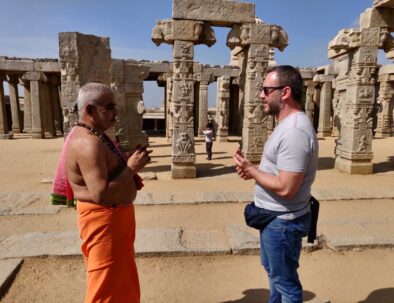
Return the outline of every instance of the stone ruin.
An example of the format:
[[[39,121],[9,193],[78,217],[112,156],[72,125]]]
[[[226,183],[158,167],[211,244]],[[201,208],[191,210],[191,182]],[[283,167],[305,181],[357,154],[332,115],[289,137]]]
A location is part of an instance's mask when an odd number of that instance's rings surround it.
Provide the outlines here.
[[[59,59],[28,59],[0,57],[0,80],[8,82],[10,105],[6,108],[3,85],[0,85],[0,138],[8,139],[17,133],[28,133],[34,138],[48,138],[66,134],[78,117],[75,104],[78,90],[83,84],[92,81],[106,83],[114,89],[119,107],[119,119],[109,135],[118,140],[123,150],[133,150],[137,144],[144,145],[148,143],[148,137],[143,130],[143,117],[145,110],[143,99],[143,81],[154,80],[164,89],[164,100],[165,132],[168,141],[172,143],[172,178],[196,178],[194,138],[200,136],[209,119],[214,121],[217,140],[227,142],[229,135],[241,136],[242,149],[247,158],[255,163],[259,162],[267,138],[277,122],[272,118],[264,115],[259,95],[267,67],[273,63],[273,47],[283,51],[288,43],[287,33],[280,26],[267,24],[255,17],[255,3],[223,0],[173,0],[172,19],[158,20],[152,31],[152,40],[158,47],[162,42],[173,45],[173,62],[155,62],[112,58],[109,39],[78,33],[59,33]],[[331,136],[338,137],[335,152],[335,167],[345,172],[367,174],[372,173],[372,137],[393,136],[394,65],[377,66],[377,49],[383,49],[389,59],[394,59],[394,42],[392,34],[394,27],[394,0],[375,0],[372,7],[360,15],[360,29],[343,29],[329,44],[328,57],[334,62],[330,65],[313,68],[299,69],[304,80],[305,94],[305,111],[313,123],[320,138]],[[194,61],[194,45],[204,44],[210,47],[216,42],[214,30],[215,26],[228,27],[227,45],[231,51],[230,65],[225,67],[205,65]],[[208,85],[215,81],[217,85],[216,113],[212,118],[208,113]],[[18,95],[18,85],[22,85],[24,90],[23,115]]]

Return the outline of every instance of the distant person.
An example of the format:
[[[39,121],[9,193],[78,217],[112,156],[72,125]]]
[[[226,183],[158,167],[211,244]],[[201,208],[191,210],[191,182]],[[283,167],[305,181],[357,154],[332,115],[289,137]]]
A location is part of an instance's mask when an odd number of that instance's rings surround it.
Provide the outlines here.
[[[203,134],[205,135],[206,148],[207,158],[205,159],[210,160],[212,159],[212,150],[214,135],[213,129],[213,125],[210,123],[208,123],[206,127],[207,128],[203,130]]]
[[[259,166],[252,165],[244,156],[239,148],[233,155],[238,175],[245,180],[255,179],[254,203],[249,205],[256,208],[263,218],[270,218],[260,227],[261,255],[261,261],[268,274],[270,289],[270,296],[269,303],[303,303],[302,288],[297,271],[302,243],[302,238],[308,234],[311,221],[310,209],[311,187],[316,175],[318,155],[318,143],[313,126],[308,118],[301,108],[301,102],[303,87],[303,80],[298,70],[290,66],[278,66],[269,70],[264,81],[260,97],[265,115],[275,115],[279,123],[274,130],[265,145],[262,159]]]
[[[150,160],[150,152],[143,148],[137,148],[127,160],[121,152],[104,132],[114,125],[118,113],[113,92],[109,86],[97,83],[88,83],[79,89],[78,98],[79,121],[72,129],[67,138],[65,154],[66,160],[66,169],[68,180],[74,195],[77,200],[78,225],[82,242],[82,250],[87,268],[87,294],[84,302],[109,302],[118,303],[129,302],[136,303],[140,302],[140,286],[134,256],[135,224],[134,203],[137,192],[142,186],[141,180],[137,174]]]

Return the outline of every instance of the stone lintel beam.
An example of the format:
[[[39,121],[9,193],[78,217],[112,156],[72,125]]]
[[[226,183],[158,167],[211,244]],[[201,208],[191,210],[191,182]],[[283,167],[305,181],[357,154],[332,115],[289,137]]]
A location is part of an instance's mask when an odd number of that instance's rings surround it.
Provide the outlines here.
[[[315,81],[311,79],[307,80],[304,80],[304,86],[308,87],[312,86],[310,87],[315,87],[317,85],[316,81]]]
[[[0,70],[7,71],[22,71],[33,70],[33,60],[19,60],[5,59],[1,58],[0,61]]]
[[[313,79],[313,78],[315,75],[315,71],[310,69],[300,69],[299,71],[301,75],[304,80],[309,79]]]
[[[35,71],[48,72],[56,73],[60,73],[61,69],[60,64],[60,62],[51,62],[35,61],[33,65]]]
[[[360,28],[370,28],[374,27],[389,28],[389,31],[394,31],[394,10],[391,8],[384,7],[380,8],[381,7],[377,8],[369,8],[360,15]]]
[[[197,20],[206,21],[215,26],[227,26],[236,23],[251,23],[255,22],[255,3],[245,3],[236,1],[222,0],[206,0],[202,1],[188,0],[173,0],[172,5],[172,17],[176,19]]]
[[[0,70],[7,71],[17,72],[36,71],[49,72],[60,73],[60,63],[56,60],[51,59],[47,61],[39,60],[19,59],[10,59],[0,58]]]
[[[26,72],[24,76],[22,78],[23,80],[34,81],[47,82],[48,80],[45,74],[41,72],[33,71],[28,71],[30,72]]]

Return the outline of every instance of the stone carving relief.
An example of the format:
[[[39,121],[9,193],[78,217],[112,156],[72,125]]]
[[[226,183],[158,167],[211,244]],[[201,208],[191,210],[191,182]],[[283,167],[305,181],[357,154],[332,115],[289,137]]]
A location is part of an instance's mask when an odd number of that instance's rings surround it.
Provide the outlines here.
[[[175,155],[180,156],[186,156],[194,152],[193,143],[190,138],[187,132],[181,132],[179,137],[176,141],[175,146]]]

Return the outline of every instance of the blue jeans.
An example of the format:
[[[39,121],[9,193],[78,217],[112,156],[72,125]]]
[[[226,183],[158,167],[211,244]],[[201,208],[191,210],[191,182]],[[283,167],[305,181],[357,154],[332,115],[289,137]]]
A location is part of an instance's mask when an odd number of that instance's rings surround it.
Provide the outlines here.
[[[298,261],[300,256],[302,244],[302,237],[307,236],[310,226],[310,213],[306,214],[293,220],[287,220],[276,218],[267,225],[263,231],[260,231],[261,255],[261,261],[268,275],[270,287],[270,296],[269,303],[302,303],[302,286],[298,276],[297,269],[299,265]]]

